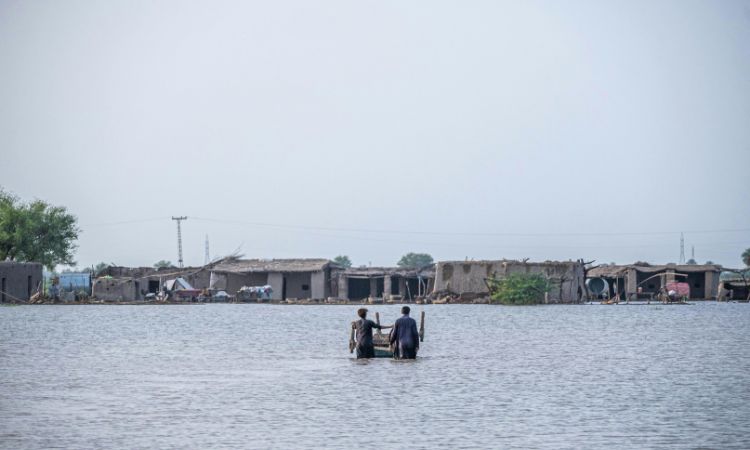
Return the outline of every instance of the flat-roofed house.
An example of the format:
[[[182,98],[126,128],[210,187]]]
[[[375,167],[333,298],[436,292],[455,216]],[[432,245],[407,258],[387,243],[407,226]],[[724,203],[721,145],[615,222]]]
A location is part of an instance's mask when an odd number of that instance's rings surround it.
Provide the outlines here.
[[[235,259],[218,262],[210,268],[210,276],[209,289],[214,290],[223,290],[234,295],[242,286],[259,286],[270,285],[272,289],[271,300],[298,299],[324,299],[330,296],[332,291],[331,274],[331,268],[335,266],[327,259]]]

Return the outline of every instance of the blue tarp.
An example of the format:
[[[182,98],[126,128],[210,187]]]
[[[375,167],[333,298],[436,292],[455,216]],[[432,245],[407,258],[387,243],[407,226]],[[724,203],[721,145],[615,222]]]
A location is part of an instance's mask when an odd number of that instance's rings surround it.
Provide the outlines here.
[[[88,292],[90,288],[90,282],[91,278],[89,273],[61,273],[59,276],[59,284],[60,288],[66,291],[74,291],[83,290]]]

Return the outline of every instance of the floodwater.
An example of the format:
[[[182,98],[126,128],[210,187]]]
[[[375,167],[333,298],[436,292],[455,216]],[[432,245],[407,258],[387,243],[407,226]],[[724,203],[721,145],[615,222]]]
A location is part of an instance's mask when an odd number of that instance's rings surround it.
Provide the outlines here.
[[[604,306],[598,305],[515,307],[480,305],[415,305],[413,315],[426,311],[426,336],[418,361],[400,362],[384,359],[357,362],[348,351],[349,322],[355,318],[356,306],[205,305],[125,306],[21,306],[0,308],[0,446],[4,448],[359,448],[750,448],[750,305],[707,302],[688,306]],[[398,306],[376,306],[385,324],[397,319]]]

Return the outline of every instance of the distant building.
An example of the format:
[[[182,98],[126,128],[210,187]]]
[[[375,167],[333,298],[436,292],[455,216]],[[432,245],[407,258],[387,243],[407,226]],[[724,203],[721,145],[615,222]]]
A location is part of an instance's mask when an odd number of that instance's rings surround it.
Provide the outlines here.
[[[605,265],[594,268],[588,271],[587,276],[588,280],[599,279],[605,280],[608,287],[608,297],[613,297],[618,294],[624,299],[643,297],[649,297],[655,294],[668,283],[679,282],[687,283],[690,288],[689,299],[717,299],[721,265],[678,265],[674,264],[656,265],[635,264],[633,265]]]
[[[331,279],[331,270],[334,266],[328,259],[245,259],[227,258],[223,260],[201,267],[173,268],[163,268],[157,269],[146,267],[138,268],[110,267],[101,272],[93,284],[93,296],[100,300],[117,301],[143,300],[150,293],[157,293],[165,287],[168,281],[183,278],[194,290],[206,290],[210,292],[224,291],[233,296],[244,286],[272,286],[270,300],[301,299],[323,299],[329,296],[336,286]]]
[[[223,290],[233,296],[242,286],[259,286],[270,285],[272,289],[271,300],[302,299],[324,299],[331,296],[332,286],[331,269],[336,266],[327,259],[251,259],[247,260],[229,260],[215,264],[210,269],[210,279],[207,287],[212,290]],[[195,282],[194,286],[199,287]]]
[[[748,301],[750,293],[750,269],[746,269],[744,270],[736,270],[724,272],[720,275],[720,281],[718,289],[717,300],[733,300]]]
[[[511,274],[539,274],[550,280],[555,287],[548,294],[548,301],[554,303],[576,303],[582,300],[584,293],[584,268],[583,263],[576,261],[561,262],[557,261],[533,262],[510,260],[497,260],[493,261],[460,261],[438,262],[436,266],[434,288],[436,292],[445,291],[458,294],[467,299],[488,296],[489,292],[487,278],[502,278]]]
[[[138,267],[134,268],[115,266],[110,266],[101,271],[92,283],[92,296],[100,300],[111,301],[134,301],[143,300],[147,294],[157,294],[167,281],[180,277],[184,278],[194,286],[197,282],[207,286],[209,273],[202,268],[189,267],[181,269],[170,267],[157,269],[152,267]]]
[[[33,294],[38,290],[42,281],[42,264],[38,263],[28,263],[4,261],[0,261],[0,303],[13,303],[23,301],[28,301]]]
[[[426,268],[417,269],[394,267],[372,267],[350,268],[335,271],[334,277],[337,281],[337,291],[334,296],[341,299],[352,300],[362,300],[370,298],[388,300],[414,300],[420,296],[424,296],[433,290],[435,274],[433,265]]]

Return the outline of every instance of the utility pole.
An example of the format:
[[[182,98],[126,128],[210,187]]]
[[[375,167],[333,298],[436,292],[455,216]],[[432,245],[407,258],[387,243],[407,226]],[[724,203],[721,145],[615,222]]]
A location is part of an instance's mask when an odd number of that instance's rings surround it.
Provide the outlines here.
[[[680,244],[680,253],[679,264],[681,265],[685,264],[685,259],[684,240],[684,235],[685,234],[681,233]]]
[[[183,254],[182,250],[181,229],[181,221],[187,220],[187,216],[175,217],[174,216],[171,218],[177,222],[177,228],[178,250],[178,255],[179,257],[178,262],[179,268],[183,268]]]
[[[205,240],[205,252],[204,265],[208,265],[210,261],[209,244],[209,240],[208,235],[206,235]]]

